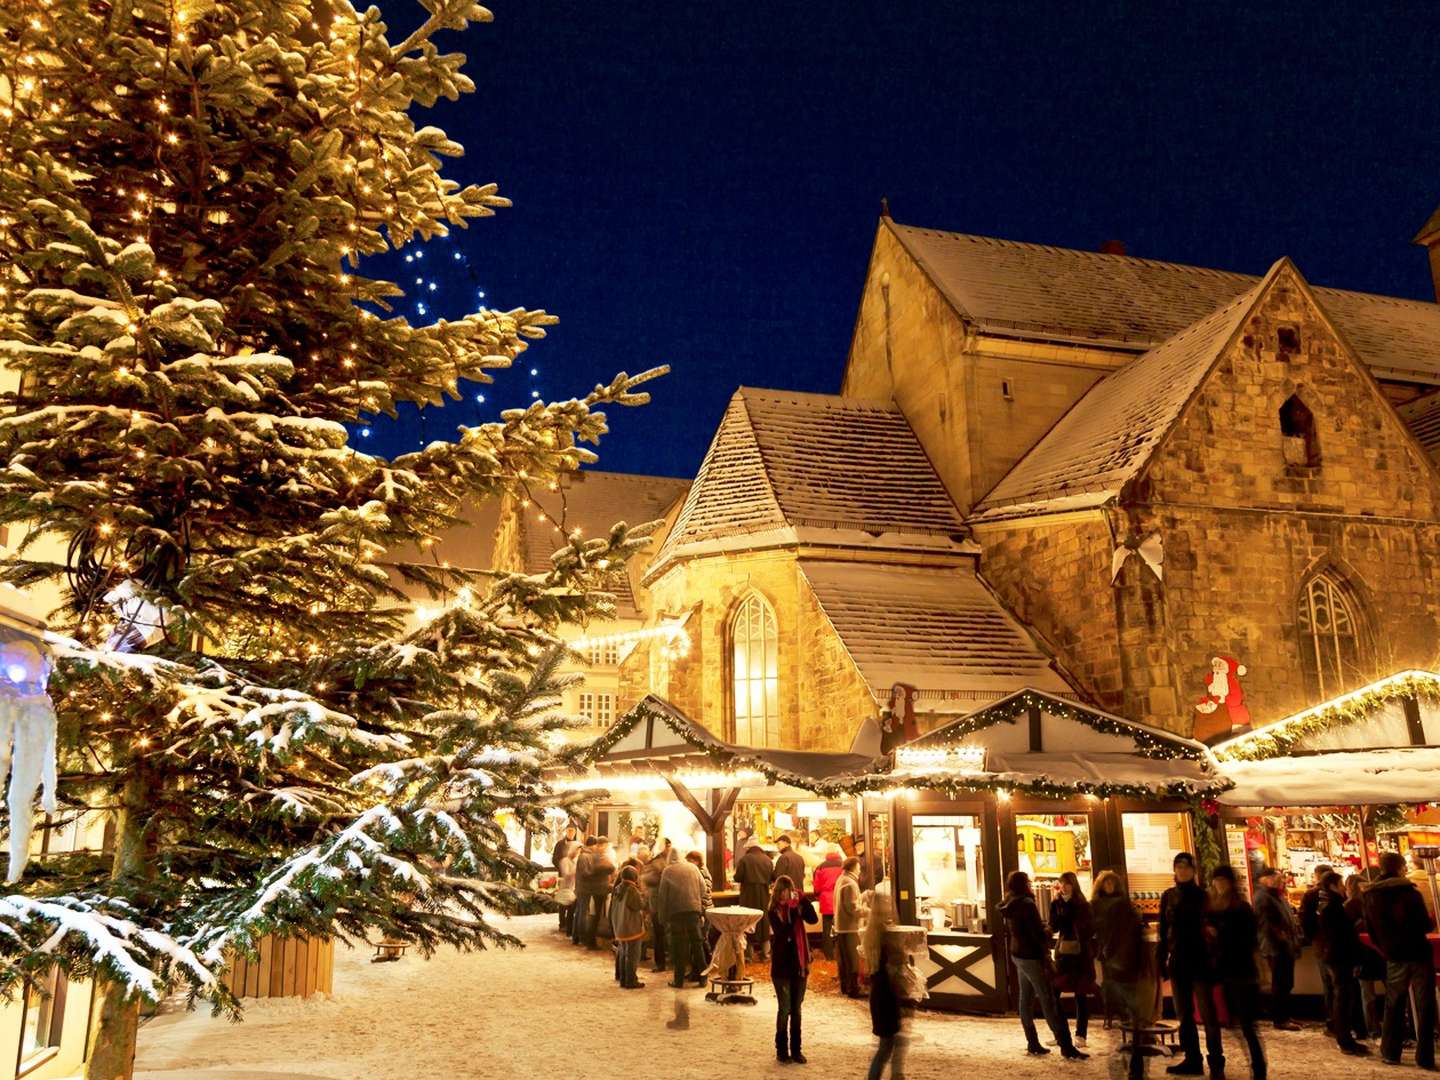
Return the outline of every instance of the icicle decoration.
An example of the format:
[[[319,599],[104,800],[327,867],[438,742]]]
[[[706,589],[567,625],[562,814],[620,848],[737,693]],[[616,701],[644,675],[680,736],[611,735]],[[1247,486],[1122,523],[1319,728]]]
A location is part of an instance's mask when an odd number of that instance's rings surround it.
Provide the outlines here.
[[[43,783],[42,806],[47,813],[56,813],[56,715],[46,688],[53,661],[49,653],[31,640],[10,640],[0,645],[0,778],[8,777],[7,802],[9,821],[7,884],[19,881],[27,864],[34,823],[34,798]]]

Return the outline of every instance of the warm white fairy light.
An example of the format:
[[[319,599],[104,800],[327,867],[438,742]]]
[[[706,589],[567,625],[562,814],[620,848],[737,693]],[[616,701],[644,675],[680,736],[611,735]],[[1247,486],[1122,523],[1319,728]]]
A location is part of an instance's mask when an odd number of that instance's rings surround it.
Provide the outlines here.
[[[559,780],[553,786],[560,790],[579,791],[607,790],[613,792],[671,791],[665,775],[658,772],[609,776],[595,774]],[[667,775],[690,790],[718,788],[756,786],[769,784],[768,778],[757,770],[740,769],[731,771],[711,770],[678,770]]]
[[[676,643],[683,637],[688,642],[683,620],[671,620],[655,626],[603,635],[585,636],[570,642],[570,647],[577,651],[587,651],[591,649],[610,646],[623,646],[656,639],[664,639],[669,643]]]
[[[899,747],[896,752],[896,762],[899,767],[913,769],[968,773],[984,771],[986,750],[984,746],[959,745],[950,747]]]

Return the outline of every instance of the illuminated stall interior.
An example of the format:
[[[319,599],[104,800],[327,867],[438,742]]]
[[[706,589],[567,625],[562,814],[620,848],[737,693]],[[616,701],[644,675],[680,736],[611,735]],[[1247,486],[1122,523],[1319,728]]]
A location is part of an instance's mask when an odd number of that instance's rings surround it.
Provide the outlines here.
[[[790,836],[809,866],[818,864],[830,842],[852,847],[860,825],[855,798],[828,799],[817,793],[831,776],[872,772],[878,762],[866,755],[790,751],[737,746],[721,742],[657,695],[647,695],[577,759],[577,770],[555,781],[561,789],[605,791],[604,797],[592,807],[589,831],[608,837],[620,853],[642,843],[651,848],[667,837],[683,854],[693,850],[703,852],[717,892],[724,892],[740,834],[754,835],[770,851],[781,833]]]

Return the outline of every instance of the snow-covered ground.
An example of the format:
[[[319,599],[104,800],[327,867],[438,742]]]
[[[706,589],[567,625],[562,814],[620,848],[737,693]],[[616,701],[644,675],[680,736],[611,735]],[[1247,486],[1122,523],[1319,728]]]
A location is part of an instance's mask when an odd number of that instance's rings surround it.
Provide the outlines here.
[[[554,933],[554,917],[536,916],[509,924],[530,946],[522,951],[439,954],[428,962],[410,955],[398,963],[371,965],[366,952],[336,949],[335,997],[331,1000],[250,1002],[244,1023],[232,1024],[201,1013],[169,1013],[147,1023],[141,1031],[137,1080],[505,1080],[518,1077],[584,1077],[602,1080],[710,1080],[796,1074],[803,1067],[776,1063],[773,1052],[774,997],[767,983],[759,983],[757,1006],[718,1006],[705,1002],[700,989],[672,990],[661,976],[646,972],[647,988],[625,993],[614,986],[609,955],[574,948]],[[1055,1054],[1043,1059],[1024,1056],[1018,1021],[920,1012],[905,1074],[915,1080],[951,1080],[958,1075],[1004,1076],[1009,1080],[1053,1080],[1057,1072],[1091,1079],[1123,1076],[1117,1054],[1118,1032],[1091,1030],[1089,1063],[1066,1064]],[[816,991],[805,1002],[805,1069],[827,1078],[863,1076],[873,1045],[866,1003]],[[1273,1079],[1311,1077],[1318,1068],[1356,1080],[1393,1073],[1377,1061],[1344,1058],[1313,1028],[1301,1033],[1264,1032]],[[1231,1075],[1246,1077],[1244,1049],[1228,1035]],[[689,1026],[672,1026],[679,1015]]]

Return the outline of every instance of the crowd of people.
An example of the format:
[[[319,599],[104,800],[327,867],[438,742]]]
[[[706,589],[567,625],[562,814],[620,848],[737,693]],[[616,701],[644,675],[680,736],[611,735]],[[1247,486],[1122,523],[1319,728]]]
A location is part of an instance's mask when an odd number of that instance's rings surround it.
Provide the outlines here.
[[[1259,871],[1253,903],[1244,898],[1232,866],[1217,866],[1203,888],[1193,855],[1183,852],[1174,859],[1174,884],[1161,897],[1155,968],[1151,968],[1142,919],[1119,874],[1109,870],[1097,876],[1092,897],[1087,901],[1074,874],[1062,874],[1046,925],[1041,918],[1027,874],[1011,873],[1001,909],[1019,984],[1019,1017],[1030,1054],[1051,1053],[1039,1040],[1034,1019],[1037,1005],[1065,1059],[1083,1060],[1089,996],[1098,993],[1132,1031],[1130,1075],[1139,1076],[1143,1030],[1158,1011],[1161,980],[1170,983],[1181,1058],[1166,1069],[1170,1075],[1225,1077],[1224,1027],[1236,1027],[1245,1045],[1253,1078],[1264,1080],[1268,1068],[1259,1029],[1263,1009],[1277,1030],[1298,1030],[1292,1010],[1295,964],[1304,947],[1312,946],[1320,964],[1327,1030],[1343,1054],[1369,1055],[1367,1040],[1379,1038],[1382,1061],[1397,1066],[1410,1034],[1418,1068],[1435,1070],[1436,972],[1429,935],[1436,923],[1399,853],[1385,853],[1373,882],[1354,874],[1348,881],[1328,866],[1319,866],[1298,911],[1288,902],[1279,872],[1268,866]],[[1076,995],[1074,1036],[1060,1002],[1066,992]]]
[[[1166,1068],[1170,1075],[1225,1077],[1225,1027],[1234,1027],[1245,1044],[1252,1078],[1265,1080],[1268,1064],[1259,1031],[1263,1012],[1277,1030],[1298,1030],[1292,1006],[1296,961],[1308,946],[1320,963],[1327,1031],[1342,1054],[1367,1055],[1375,1038],[1383,1061],[1396,1066],[1410,1044],[1418,1068],[1435,1070],[1436,972],[1429,936],[1436,923],[1399,853],[1385,853],[1374,881],[1319,866],[1298,908],[1289,903],[1279,872],[1266,866],[1257,874],[1253,900],[1247,900],[1231,866],[1218,866],[1203,884],[1194,857],[1184,851],[1174,858],[1174,884],[1161,896],[1156,950],[1145,941],[1145,923],[1118,871],[1098,873],[1089,899],[1074,872],[1062,874],[1043,920],[1026,873],[1011,873],[1000,908],[1018,987],[1019,1017],[1029,1055],[1050,1054],[1035,1028],[1036,1011],[1042,1016],[1063,1059],[1084,1061],[1092,997],[1127,1025],[1131,1078],[1140,1076],[1144,1035],[1160,1011],[1162,983],[1168,981],[1175,1012],[1180,1059]],[[768,963],[777,1005],[775,1044],[777,1060],[804,1064],[802,1009],[813,961],[809,930],[818,926],[821,952],[836,962],[842,994],[869,998],[873,1030],[879,1042],[869,1076],[901,1075],[904,1017],[912,1005],[903,975],[907,961],[885,937],[895,918],[888,894],[871,891],[861,879],[861,860],[832,849],[811,874],[812,890],[805,890],[806,862],[783,836],[774,857],[752,838],[742,840],[733,871],[741,905],[764,912],[747,938],[747,959]],[[645,987],[638,974],[649,959],[654,973],[670,971],[672,986],[706,985],[711,947],[703,916],[712,904],[712,879],[699,851],[682,855],[665,839],[653,851],[635,838],[621,862],[606,836],[580,836],[570,827],[554,849],[560,929],[576,945],[600,951],[608,938],[615,953],[615,981],[625,990]],[[1064,995],[1074,995],[1074,1029],[1062,1007]]]

